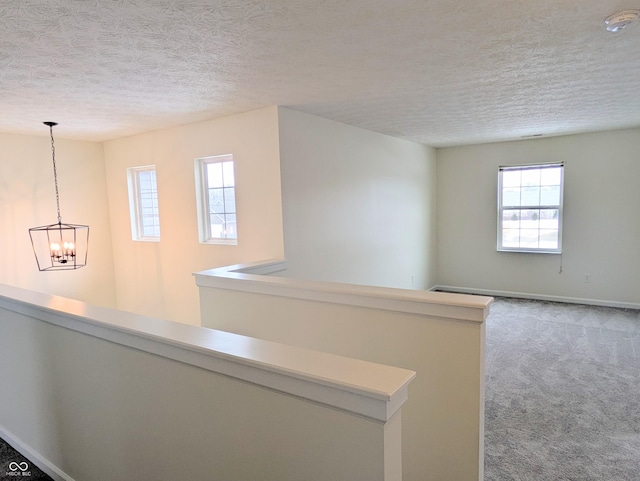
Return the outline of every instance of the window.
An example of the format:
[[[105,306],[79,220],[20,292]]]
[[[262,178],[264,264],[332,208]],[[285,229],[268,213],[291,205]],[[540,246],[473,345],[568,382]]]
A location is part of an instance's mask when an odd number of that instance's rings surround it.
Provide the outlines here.
[[[236,210],[234,164],[232,154],[219,156],[196,159],[196,183],[198,199],[198,206],[200,241],[204,243],[237,245],[237,217]]]
[[[498,251],[561,253],[563,181],[563,163],[551,163],[519,166],[504,166],[499,168],[498,193]]]
[[[132,234],[133,240],[148,241],[160,241],[160,225],[159,220],[158,197],[155,166],[151,165],[149,166],[135,167],[127,169],[128,179],[130,211]]]

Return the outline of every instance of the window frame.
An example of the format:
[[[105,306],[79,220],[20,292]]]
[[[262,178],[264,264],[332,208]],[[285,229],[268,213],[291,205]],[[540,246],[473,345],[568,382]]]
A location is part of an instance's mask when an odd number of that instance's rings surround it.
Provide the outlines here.
[[[131,167],[127,169],[127,174],[129,198],[130,217],[132,237],[133,241],[156,242],[160,242],[160,225],[159,204],[157,180],[156,165],[146,165],[142,166]],[[144,232],[141,191],[140,184],[140,173],[152,171],[156,173],[155,182],[155,194],[156,198],[155,213],[157,220],[158,235],[145,235]]]
[[[236,175],[235,171],[236,163],[232,154],[217,155],[198,158],[194,160],[195,168],[197,207],[199,239],[200,243],[204,244],[219,245],[238,245],[238,231],[236,183]],[[225,207],[223,214],[225,215],[232,214],[236,216],[235,231],[235,238],[213,236],[211,230],[210,213],[208,175],[207,169],[210,164],[222,163],[231,161],[233,170],[234,180],[232,187],[222,187],[223,189],[233,189],[235,210],[227,212]]]
[[[533,253],[542,254],[562,254],[563,213],[564,199],[564,176],[565,164],[562,160],[557,162],[537,163],[499,166],[497,192],[498,199],[497,206],[497,251],[502,252]],[[558,209],[558,243],[557,248],[507,247],[503,246],[503,215],[504,211],[515,210],[527,210],[528,207],[531,210],[554,209]],[[517,170],[523,171],[524,170],[540,168],[552,168],[555,167],[560,167],[559,199],[558,204],[539,204],[531,206],[510,206],[506,208],[503,205],[503,172]],[[542,187],[541,182],[538,186]]]

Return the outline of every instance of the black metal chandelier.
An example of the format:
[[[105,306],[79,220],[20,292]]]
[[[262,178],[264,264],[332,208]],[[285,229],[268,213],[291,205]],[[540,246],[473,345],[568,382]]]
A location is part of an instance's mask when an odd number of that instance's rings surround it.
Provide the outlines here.
[[[50,133],[57,211],[57,223],[48,225],[30,228],[29,233],[38,268],[40,271],[63,270],[77,269],[86,265],[87,257],[89,229],[89,225],[64,224],[61,219],[58,188],[53,130],[57,122],[43,122],[49,127]]]

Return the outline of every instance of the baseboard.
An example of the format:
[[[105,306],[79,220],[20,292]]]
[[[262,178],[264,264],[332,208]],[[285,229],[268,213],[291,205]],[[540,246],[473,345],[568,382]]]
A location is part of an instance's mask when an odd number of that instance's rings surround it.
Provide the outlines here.
[[[42,471],[56,481],[76,481],[60,469],[52,462],[43,456],[30,446],[25,443],[15,435],[0,424],[0,437],[2,438],[13,447],[21,454],[27,458]]]
[[[605,300],[548,295],[496,290],[471,288],[463,287],[440,285],[435,285],[428,290],[432,291],[436,291],[440,290],[450,292],[481,295],[485,296],[508,297],[547,301],[589,305],[620,308],[633,309],[640,310],[640,304],[627,302]]]

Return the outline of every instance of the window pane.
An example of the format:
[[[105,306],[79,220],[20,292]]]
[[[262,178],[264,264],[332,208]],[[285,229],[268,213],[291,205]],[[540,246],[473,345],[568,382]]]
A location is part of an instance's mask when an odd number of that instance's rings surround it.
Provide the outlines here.
[[[502,199],[503,206],[510,207],[515,207],[520,206],[520,188],[503,188]]]
[[[140,199],[140,203],[141,207],[143,210],[148,209],[155,209],[155,208],[157,204],[156,200],[156,196],[151,194],[142,194]]]
[[[212,188],[215,187],[223,187],[223,182],[222,163],[218,162],[213,163],[206,163],[207,177],[208,187]]]
[[[222,162],[223,176],[223,185],[226,187],[231,187],[235,185],[234,179],[234,175],[233,162]]]
[[[210,214],[210,232],[212,238],[224,238],[223,235],[225,222],[224,215],[216,214]]]
[[[541,170],[541,185],[560,185],[561,177],[561,173],[562,167],[551,167],[549,168],[545,168]]]
[[[219,213],[223,214],[225,212],[224,197],[223,188],[213,188],[209,190],[209,207],[210,213]]]
[[[522,185],[540,185],[540,169],[524,169],[522,172]]]
[[[529,168],[522,171],[522,186],[536,186],[540,185],[540,168],[534,169]]]
[[[151,171],[138,171],[139,181],[141,186],[145,190],[150,190],[154,188],[156,182],[155,179],[155,172]]]
[[[159,236],[159,220],[157,216],[150,216],[146,217],[143,217],[142,222],[142,230],[141,235],[146,237],[150,237]]]
[[[518,229],[520,226],[520,210],[503,210],[503,216],[502,225],[503,229]]]
[[[540,213],[540,229],[553,229],[557,231],[559,228],[559,209],[543,209],[539,211]]]
[[[540,205],[540,186],[530,186],[528,187],[522,187],[522,199],[521,201],[523,206],[536,206]]]
[[[224,195],[225,213],[235,213],[236,208],[235,207],[235,192],[234,188],[224,188]]]
[[[540,210],[521,210],[521,228],[528,229],[539,229],[539,222]]]
[[[519,229],[503,229],[502,234],[502,245],[505,247],[519,247]]]
[[[547,186],[541,187],[540,205],[545,205],[549,206],[554,205],[559,205],[560,201],[560,185],[554,186]]]
[[[521,183],[521,170],[510,171],[512,170],[506,170],[502,172],[502,187],[520,187]]]
[[[148,192],[150,189],[151,191],[151,184],[149,180],[147,179],[143,179],[142,176],[139,180],[140,191],[143,192]]]
[[[211,224],[211,234],[212,238],[227,239],[237,239],[237,231],[236,218],[235,214],[219,215],[221,214],[211,214],[210,218]]]
[[[520,247],[527,248],[538,248],[538,236],[539,234],[537,229],[520,229]]]
[[[558,230],[546,229],[541,229],[539,233],[540,238],[539,247],[549,249],[558,249]]]
[[[236,214],[228,214],[224,217],[226,217],[226,231],[225,229],[226,238],[237,239],[237,235]]]

